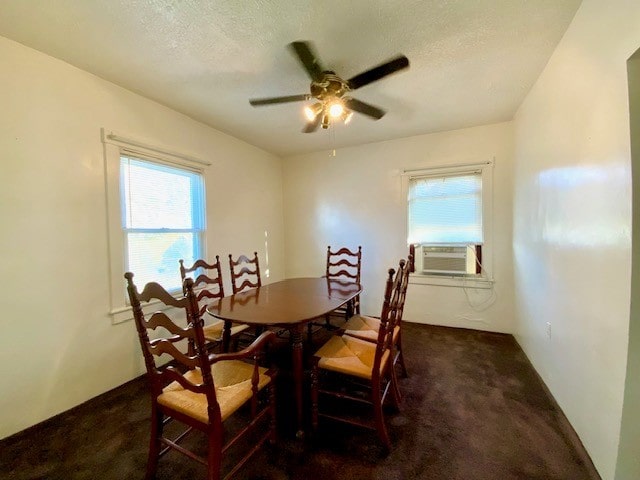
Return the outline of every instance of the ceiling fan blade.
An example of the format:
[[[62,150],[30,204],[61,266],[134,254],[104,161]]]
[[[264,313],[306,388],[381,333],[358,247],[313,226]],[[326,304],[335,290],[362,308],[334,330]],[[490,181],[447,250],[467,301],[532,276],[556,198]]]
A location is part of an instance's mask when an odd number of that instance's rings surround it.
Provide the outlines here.
[[[311,96],[307,94],[302,94],[298,95],[295,95],[279,97],[264,98],[258,99],[252,99],[248,102],[253,106],[259,106],[275,104],[291,102],[302,101],[308,100]]]
[[[298,41],[288,44],[298,58],[302,65],[313,81],[319,81],[322,77],[323,70],[317,57],[313,51],[312,45],[308,42],[302,41]]]
[[[350,98],[350,99],[345,100],[345,107],[349,109],[366,115],[376,120],[380,119],[384,116],[386,112],[379,108],[367,103],[359,101],[360,100]]]
[[[409,67],[409,59],[403,55],[401,55],[385,63],[370,69],[355,76],[348,80],[347,82],[352,90],[354,90],[401,70]]]
[[[322,113],[318,113],[313,121],[308,122],[301,132],[306,133],[311,133],[315,131],[316,131],[320,124],[322,119]]]

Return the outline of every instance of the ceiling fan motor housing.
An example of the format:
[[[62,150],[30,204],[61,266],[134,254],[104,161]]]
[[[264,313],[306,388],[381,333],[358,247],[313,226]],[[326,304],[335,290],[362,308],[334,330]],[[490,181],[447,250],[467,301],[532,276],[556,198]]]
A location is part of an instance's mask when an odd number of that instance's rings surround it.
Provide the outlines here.
[[[322,102],[337,98],[342,98],[342,96],[350,90],[348,83],[335,74],[333,71],[324,71],[322,79],[319,81],[313,81],[310,85],[310,92],[312,96]]]

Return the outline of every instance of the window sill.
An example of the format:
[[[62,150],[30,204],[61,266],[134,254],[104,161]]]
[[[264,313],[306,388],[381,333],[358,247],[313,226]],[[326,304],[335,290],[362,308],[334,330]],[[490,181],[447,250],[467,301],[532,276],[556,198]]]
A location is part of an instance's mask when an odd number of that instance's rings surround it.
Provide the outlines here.
[[[112,325],[115,325],[127,322],[134,319],[131,305],[122,307],[116,308],[110,311],[109,314],[111,317],[111,321]],[[165,306],[159,300],[155,300],[144,305],[143,310],[145,315],[155,311],[165,311],[174,308],[170,306]],[[161,305],[165,308],[160,308],[159,305]]]
[[[417,273],[411,273],[409,283],[411,284],[449,287],[483,289],[492,289],[495,282],[492,278],[482,277],[469,277],[446,275],[428,275]]]
[[[125,306],[113,309],[108,313],[111,318],[111,323],[114,325],[124,323],[133,319],[133,314],[131,306]]]

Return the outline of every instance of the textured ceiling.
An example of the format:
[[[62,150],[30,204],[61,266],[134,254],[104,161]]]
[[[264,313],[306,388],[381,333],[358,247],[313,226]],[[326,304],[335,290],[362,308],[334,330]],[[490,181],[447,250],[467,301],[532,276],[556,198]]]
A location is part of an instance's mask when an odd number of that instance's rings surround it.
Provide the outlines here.
[[[60,59],[170,107],[204,123],[280,156],[358,144],[510,120],[537,78],[577,10],[581,0],[330,0],[310,1],[294,0],[210,1],[199,0],[3,0],[0,9],[0,34]],[[300,133],[304,123],[301,102],[254,108],[247,103],[250,98],[308,93],[309,78],[285,45],[296,40],[312,40],[323,64],[346,79],[401,53],[409,57],[411,68],[354,91],[353,97],[387,109],[387,115],[377,122],[357,113],[350,124],[306,134]]]

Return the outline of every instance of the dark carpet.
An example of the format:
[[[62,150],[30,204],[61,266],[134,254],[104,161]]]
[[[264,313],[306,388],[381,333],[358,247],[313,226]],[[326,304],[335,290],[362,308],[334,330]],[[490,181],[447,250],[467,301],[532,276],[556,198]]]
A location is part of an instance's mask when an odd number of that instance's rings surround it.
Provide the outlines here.
[[[288,391],[286,339],[274,356],[281,359],[284,373],[278,383],[279,442],[276,446],[262,449],[233,478],[262,480],[291,479],[352,480],[447,479],[599,479],[582,446],[512,336],[508,335],[405,323],[403,337],[410,377],[399,381],[403,399],[400,412],[389,411],[388,425],[393,447],[391,453],[385,456],[374,432],[322,419],[317,435],[304,441],[295,440],[291,423],[292,399]],[[141,377],[16,435],[0,441],[0,479],[143,479],[148,448],[149,408],[145,379]],[[160,460],[157,478],[176,480],[205,478],[205,468],[176,452],[170,452]],[[189,441],[203,448],[203,438],[197,432]],[[227,472],[234,457],[230,455],[222,470]],[[320,344],[324,333],[315,340]]]

